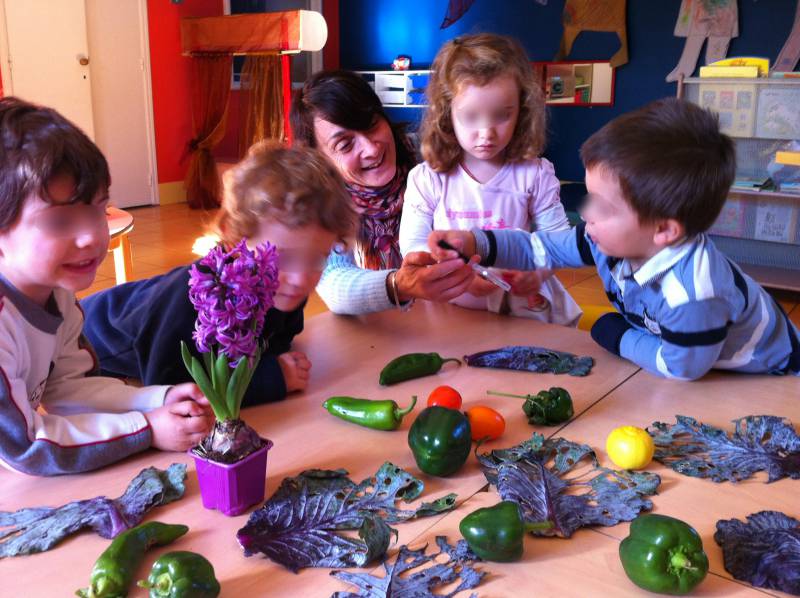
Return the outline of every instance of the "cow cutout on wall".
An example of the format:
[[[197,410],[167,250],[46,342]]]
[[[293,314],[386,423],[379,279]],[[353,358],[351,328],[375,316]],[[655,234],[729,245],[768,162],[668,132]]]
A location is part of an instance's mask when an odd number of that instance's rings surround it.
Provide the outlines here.
[[[592,31],[615,32],[620,39],[620,48],[610,59],[611,66],[616,68],[628,62],[628,52],[626,22],[626,0],[566,0],[562,18],[564,29],[561,40],[559,50],[554,59],[558,61],[564,60],[571,51],[574,41],[582,31]]]

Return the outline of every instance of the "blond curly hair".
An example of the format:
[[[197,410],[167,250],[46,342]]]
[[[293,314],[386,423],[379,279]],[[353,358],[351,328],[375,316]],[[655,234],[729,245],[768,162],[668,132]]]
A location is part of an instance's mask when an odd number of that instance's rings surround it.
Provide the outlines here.
[[[458,37],[444,44],[435,58],[427,90],[428,106],[421,127],[421,149],[423,158],[436,172],[448,172],[462,160],[463,151],[458,142],[453,128],[451,108],[454,97],[468,84],[483,86],[500,76],[507,75],[513,76],[519,88],[520,109],[512,138],[504,153],[505,160],[511,162],[533,159],[541,155],[544,148],[546,135],[546,111],[543,92],[540,84],[535,80],[531,66],[523,48],[514,38],[494,34],[483,33]]]
[[[231,246],[256,234],[262,219],[272,219],[288,227],[300,227],[315,224],[335,234],[340,241],[344,241],[354,233],[356,217],[351,198],[337,169],[317,150],[301,146],[290,147],[280,142],[269,140],[252,145],[244,159],[223,175],[224,194],[222,205],[213,228],[223,244]]]

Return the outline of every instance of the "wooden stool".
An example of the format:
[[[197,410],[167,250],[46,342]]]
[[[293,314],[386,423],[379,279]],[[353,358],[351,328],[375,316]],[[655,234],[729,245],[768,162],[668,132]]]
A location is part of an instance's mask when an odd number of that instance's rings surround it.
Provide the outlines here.
[[[128,235],[133,228],[133,217],[130,213],[114,207],[107,207],[107,217],[110,236],[110,240],[108,251],[113,252],[114,258],[116,283],[121,284],[127,282],[132,275],[132,258],[130,242]]]

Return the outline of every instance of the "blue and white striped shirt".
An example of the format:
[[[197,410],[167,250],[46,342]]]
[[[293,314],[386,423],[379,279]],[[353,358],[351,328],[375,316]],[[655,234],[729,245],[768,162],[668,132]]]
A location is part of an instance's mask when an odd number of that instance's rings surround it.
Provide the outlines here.
[[[707,235],[702,234],[681,244],[665,248],[635,271],[627,260],[601,254],[581,224],[572,230],[534,233],[506,230],[486,232],[474,230],[478,249],[486,264],[502,268],[525,269],[596,266],[609,299],[632,327],[624,333],[620,342],[620,355],[649,371],[670,378],[697,379],[713,368],[751,373],[800,374],[800,334],[777,302],[717,249]]]

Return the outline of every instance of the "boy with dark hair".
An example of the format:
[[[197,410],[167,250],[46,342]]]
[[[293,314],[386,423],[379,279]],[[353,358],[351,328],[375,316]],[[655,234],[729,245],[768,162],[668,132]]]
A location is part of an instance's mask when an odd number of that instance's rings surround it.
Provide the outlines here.
[[[90,286],[107,251],[109,236],[106,215],[110,179],[107,163],[98,148],[76,127],[53,110],[8,97],[0,100],[0,373],[0,465],[29,474],[46,475],[82,472],[100,467],[152,446],[165,450],[184,451],[204,438],[213,422],[207,400],[194,384],[140,388],[130,387],[115,379],[87,376],[97,369],[94,354],[82,335],[83,317],[73,293]]]
[[[451,258],[454,252],[438,249],[437,242],[443,238],[469,255],[477,252],[486,266],[534,269],[596,265],[608,296],[619,312],[601,316],[590,330],[593,338],[604,348],[664,377],[696,380],[713,368],[752,373],[800,374],[800,333],[773,298],[719,251],[705,233],[717,217],[725,201],[735,173],[735,154],[732,141],[719,131],[717,116],[689,102],[665,98],[613,120],[587,140],[580,152],[586,168],[587,201],[580,212],[584,222],[570,231],[531,234],[521,231],[434,231],[428,240],[435,258]]]

